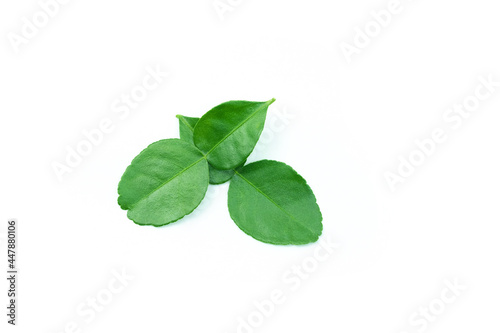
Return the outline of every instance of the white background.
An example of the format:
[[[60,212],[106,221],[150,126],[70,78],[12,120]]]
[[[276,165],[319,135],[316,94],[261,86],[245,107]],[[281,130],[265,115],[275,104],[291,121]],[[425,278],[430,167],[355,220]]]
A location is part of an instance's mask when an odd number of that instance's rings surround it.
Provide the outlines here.
[[[240,317],[246,320],[256,309],[254,302],[267,299],[274,288],[285,292],[286,299],[253,332],[418,332],[421,327],[409,322],[419,307],[438,306],[447,279],[468,287],[420,332],[498,332],[500,304],[499,236],[500,162],[498,158],[500,87],[456,130],[442,119],[446,110],[474,93],[481,75],[500,81],[499,8],[495,1],[401,0],[401,10],[349,63],[339,47],[344,42],[352,44],[358,28],[373,20],[369,13],[387,8],[389,1],[329,1],[253,0],[233,1],[232,10],[220,17],[210,1],[119,1],[75,0],[60,6],[58,13],[16,52],[8,37],[20,33],[25,21],[41,10],[37,0],[19,0],[0,3],[1,172],[0,179],[2,270],[6,270],[5,242],[6,220],[15,216],[19,222],[19,318],[15,329],[6,324],[6,280],[1,282],[2,331],[60,333],[74,320],[81,332],[236,332]],[[283,247],[260,243],[237,229],[226,209],[227,184],[212,188],[197,214],[163,228],[141,227],[130,221],[116,203],[118,180],[133,157],[154,140],[178,136],[176,113],[197,117],[221,102],[236,99],[263,101],[274,97],[278,101],[269,108],[268,120],[286,112],[291,115],[279,131],[267,128],[268,135],[250,159],[269,158],[287,162],[306,178],[315,193],[324,217],[323,240],[330,238],[341,246],[307,276],[295,292],[282,276],[314,253],[318,244]],[[406,158],[417,148],[414,141],[429,138],[434,127],[443,128],[449,137],[393,192],[384,178],[384,172],[396,172],[400,155]],[[103,118],[112,118],[115,128],[60,182],[51,167],[55,161],[64,163],[67,146],[74,147],[85,138],[81,131],[95,129]],[[124,120],[111,110],[113,102],[142,82],[147,68],[159,66],[170,75]],[[106,288],[116,269],[134,277],[88,324],[76,309]]]

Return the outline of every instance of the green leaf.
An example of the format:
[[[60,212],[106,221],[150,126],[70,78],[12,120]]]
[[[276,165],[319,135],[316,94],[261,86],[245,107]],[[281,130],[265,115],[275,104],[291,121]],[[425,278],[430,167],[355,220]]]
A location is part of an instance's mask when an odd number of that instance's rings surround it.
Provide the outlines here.
[[[235,171],[235,175],[231,181],[228,194],[228,206],[231,217],[240,229],[257,240],[264,242],[278,245],[295,244],[305,244],[317,241],[322,232],[322,216],[314,195],[307,183],[298,173],[285,163],[268,160],[262,160],[247,165]]]
[[[181,140],[188,142],[193,143],[193,136],[194,128],[196,124],[200,118],[188,117],[180,115],[175,116],[179,119],[179,131]],[[221,170],[214,168],[209,162],[209,183],[214,185],[221,184],[226,182],[232,178],[234,174],[234,170]]]
[[[169,139],[158,141],[150,145],[134,158],[131,164],[127,168],[121,179],[118,188],[119,197],[118,202],[122,209],[128,210],[127,216],[137,224],[146,225],[161,226],[175,221],[192,212],[200,203],[205,195],[208,185],[208,166],[205,156],[194,146],[179,139]]]
[[[221,170],[214,168],[209,162],[209,183],[215,185],[222,184],[230,180],[234,175],[235,174],[234,169],[228,170]]]
[[[188,142],[193,143],[193,136],[194,128],[196,124],[200,118],[188,117],[180,115],[175,116],[179,119],[179,127],[180,139]]]
[[[268,107],[276,100],[272,99],[266,102],[234,101],[230,101],[219,105],[210,110],[199,120],[194,129],[193,142],[200,150],[206,154],[207,158],[211,165],[218,169],[225,170],[232,169],[242,164],[248,157],[253,150],[259,138],[264,126]]]

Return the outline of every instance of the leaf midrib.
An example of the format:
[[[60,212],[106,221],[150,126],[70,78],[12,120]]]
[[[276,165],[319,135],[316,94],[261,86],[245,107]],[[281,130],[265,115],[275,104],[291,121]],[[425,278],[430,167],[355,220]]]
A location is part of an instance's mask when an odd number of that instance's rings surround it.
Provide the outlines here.
[[[184,116],[180,116],[182,117],[180,118],[181,120],[191,131],[192,132],[194,133],[194,129],[186,120]]]
[[[131,210],[141,202],[146,199],[152,194],[171,181],[182,174],[186,171],[206,158],[204,155],[203,157],[198,160],[171,177],[161,184],[151,191],[146,195],[128,208],[128,210]]]
[[[269,100],[271,101],[266,102],[261,106],[257,108],[257,110],[244,120],[236,127],[233,129],[225,136],[210,149],[206,154],[207,155],[208,155],[216,149],[223,142],[231,135],[237,130],[241,127],[257,114],[257,113],[261,111],[265,108],[270,107],[268,106],[274,102],[274,100]]]
[[[237,175],[251,186],[259,193],[262,195],[287,215],[290,217],[300,225],[307,230],[309,230],[313,235],[317,235],[316,234],[310,227],[305,225],[299,220],[279,205],[271,198],[254,184],[251,182],[237,171],[235,169],[235,174]]]

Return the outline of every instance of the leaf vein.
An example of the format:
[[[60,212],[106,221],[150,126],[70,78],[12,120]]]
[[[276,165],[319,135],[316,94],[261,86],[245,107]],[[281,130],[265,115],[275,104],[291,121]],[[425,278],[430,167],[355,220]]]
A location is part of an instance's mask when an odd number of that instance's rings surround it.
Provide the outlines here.
[[[251,182],[237,171],[235,171],[235,174],[239,176],[241,178],[251,186],[259,193],[262,195],[287,215],[290,217],[300,225],[311,232],[314,236],[316,234],[310,227],[305,225],[299,220],[291,214],[278,204],[270,197],[264,192],[257,187],[256,185]]]
[[[269,107],[269,103],[265,103],[265,104],[257,108],[257,110],[244,120],[237,126],[233,129],[211,148],[206,154],[207,155],[208,155],[218,147],[223,142],[231,135],[245,124],[259,112],[263,110],[265,108]]]
[[[180,116],[182,117],[180,118],[183,123],[194,133],[194,128],[185,120],[184,116]]]
[[[133,209],[135,206],[141,202],[146,199],[152,194],[168,183],[175,178],[179,176],[186,171],[197,164],[204,159],[206,158],[204,157],[203,157],[198,160],[187,167],[183,169],[176,174],[171,177],[161,184],[151,191],[146,195],[142,198],[132,205],[130,206],[129,210]]]

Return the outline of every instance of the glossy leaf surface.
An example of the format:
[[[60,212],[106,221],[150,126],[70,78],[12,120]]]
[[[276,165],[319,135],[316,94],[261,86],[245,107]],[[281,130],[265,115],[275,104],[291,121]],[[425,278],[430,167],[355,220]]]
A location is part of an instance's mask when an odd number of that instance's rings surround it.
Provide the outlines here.
[[[247,158],[253,150],[257,142],[264,127],[268,106],[273,103],[274,99],[264,102],[236,101],[230,101],[219,105],[210,110],[199,120],[194,129],[193,142],[200,150],[206,154],[208,160],[213,167],[222,170],[227,170],[232,169],[242,164]]]
[[[231,217],[240,229],[257,240],[267,243],[283,245],[290,244],[305,244],[317,241],[322,232],[322,216],[314,195],[311,189],[303,178],[298,173],[285,163],[268,160],[261,160],[247,165],[237,170],[230,184],[228,195],[228,206]]]
[[[118,202],[122,209],[128,210],[127,216],[137,224],[160,226],[176,221],[194,210],[202,200],[208,187],[208,165],[206,159],[202,153],[192,145],[179,139],[169,139],[155,142],[142,151],[127,168],[121,179],[118,188],[119,197]]]
[[[187,142],[193,143],[193,136],[194,128],[196,124],[200,118],[188,117],[180,115],[176,115],[179,120],[179,131],[181,139]],[[221,170],[214,168],[209,162],[209,183],[215,185],[225,183],[233,177],[234,173],[234,169],[226,170]]]

